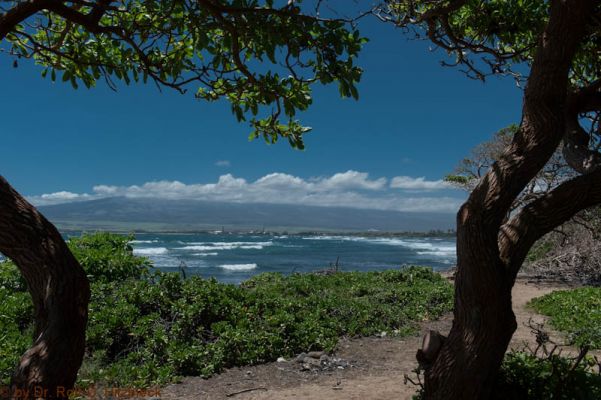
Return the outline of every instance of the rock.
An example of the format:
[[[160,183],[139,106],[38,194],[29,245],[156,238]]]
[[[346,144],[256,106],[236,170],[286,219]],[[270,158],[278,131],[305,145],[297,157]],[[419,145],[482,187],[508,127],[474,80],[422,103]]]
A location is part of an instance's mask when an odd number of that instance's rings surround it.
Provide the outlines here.
[[[278,357],[276,361],[279,363],[286,362],[287,360],[283,357]]]
[[[303,361],[304,364],[307,364],[314,367],[321,367],[321,361],[317,359],[310,357],[305,357],[305,358]]]
[[[307,356],[307,354],[303,352],[304,353],[299,354],[296,358],[295,361],[299,363],[302,363],[303,361]]]
[[[344,369],[348,367],[349,365],[350,364],[346,361],[341,359],[335,359],[333,360],[332,361],[332,365],[333,365],[340,369]]]
[[[320,359],[325,353],[322,351],[312,351],[308,353],[307,356],[316,359]]]

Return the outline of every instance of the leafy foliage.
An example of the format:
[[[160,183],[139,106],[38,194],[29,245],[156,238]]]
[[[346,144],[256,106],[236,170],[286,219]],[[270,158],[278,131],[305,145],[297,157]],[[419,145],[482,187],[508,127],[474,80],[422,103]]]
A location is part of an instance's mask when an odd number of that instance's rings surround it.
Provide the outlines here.
[[[503,360],[492,395],[491,400],[506,400],[510,399],[531,400],[551,399],[566,400],[591,400],[601,398],[601,375],[597,369],[599,368],[594,358],[588,357],[577,362],[573,359],[556,354],[541,356],[534,354],[530,351],[513,351],[506,354]],[[418,392],[413,396],[414,400],[424,400],[424,389],[421,376],[423,370],[417,369],[417,381],[405,376],[406,381],[418,386]]]
[[[601,376],[592,370],[596,363],[591,359],[574,367],[573,360],[556,355],[545,358],[541,358],[526,352],[511,352],[506,355],[501,368],[495,393],[495,398],[500,400],[511,399],[537,400],[543,399],[580,400],[589,400],[601,398]]]
[[[152,279],[93,285],[88,343],[93,362],[107,367],[91,373],[87,379],[118,384],[127,382],[140,385],[152,382],[164,383],[179,375],[196,375],[209,376],[225,367],[260,363],[310,350],[333,350],[340,336],[370,335],[383,331],[396,331],[404,336],[415,331],[415,321],[436,317],[451,308],[452,289],[444,280],[426,269],[412,268],[407,270],[376,273],[341,273],[329,276],[301,275],[284,276],[277,274],[261,275],[237,287],[195,277],[183,281],[178,274],[156,273]]]
[[[226,367],[259,363],[309,350],[332,350],[341,336],[370,335],[384,331],[403,336],[415,332],[417,322],[436,318],[452,308],[452,287],[447,281],[427,268],[411,267],[405,269],[366,273],[352,272],[328,275],[296,274],[286,277],[280,274],[261,274],[237,286],[195,277],[184,280],[176,273],[143,273],[148,264],[147,260],[133,255],[127,243],[131,238],[102,233],[71,239],[70,244],[92,279],[92,295],[87,333],[87,354],[79,376],[79,384],[85,386],[100,382],[118,386],[162,384],[184,375],[208,376]],[[8,262],[0,265],[1,332],[7,332],[6,340],[0,343],[0,353],[10,355],[0,366],[0,379],[6,382],[19,356],[30,342],[31,301],[24,291],[14,292],[14,282],[18,281],[16,269]]]
[[[31,323],[33,316],[33,310],[30,297],[28,293],[23,291],[15,292],[13,288],[7,288],[5,276],[5,268],[10,267],[10,263],[2,263],[0,266],[2,273],[0,284],[0,384],[7,383],[11,375],[21,356],[31,344],[31,336],[32,332]],[[11,278],[10,281],[16,280]]]
[[[530,304],[535,310],[550,317],[550,324],[555,328],[566,333],[571,343],[580,347],[587,347],[591,349],[597,349],[601,348],[601,288],[597,287],[584,287],[576,289],[561,291],[555,291],[547,295],[532,300]]]
[[[54,2],[35,8],[36,4],[30,5],[36,16],[20,22],[7,35],[7,50],[20,58],[32,58],[43,67],[42,76],[69,83],[76,89],[82,83],[89,88],[103,78],[113,89],[117,87],[115,80],[124,83],[153,81],[157,84],[184,92],[195,84],[197,98],[210,101],[224,99],[230,102],[233,113],[238,120],[249,120],[253,130],[250,137],[262,137],[273,143],[280,137],[286,138],[293,147],[303,148],[302,135],[309,130],[295,119],[297,112],[305,110],[312,102],[310,85],[314,83],[329,84],[337,80],[341,96],[358,98],[357,86],[362,72],[354,63],[364,39],[351,21],[339,19],[325,19],[305,13],[298,1],[278,7],[273,0],[220,0],[180,1],[166,0],[110,1],[98,0],[90,2]],[[17,8],[2,7],[9,13]]]
[[[129,278],[137,279],[149,273],[149,268],[151,268],[151,264],[149,260],[145,258],[139,257],[133,255],[133,250],[129,243],[135,237],[117,235],[105,232],[101,232],[94,234],[85,234],[80,237],[69,238],[68,245],[72,253],[80,263],[87,274],[88,278],[91,282],[101,282],[118,281]]]

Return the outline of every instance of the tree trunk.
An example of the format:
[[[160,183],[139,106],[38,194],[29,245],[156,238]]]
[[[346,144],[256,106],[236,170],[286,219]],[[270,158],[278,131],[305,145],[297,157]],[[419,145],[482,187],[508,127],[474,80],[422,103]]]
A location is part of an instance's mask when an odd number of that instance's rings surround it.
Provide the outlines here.
[[[90,294],[89,283],[83,270],[68,248],[57,229],[0,176],[0,251],[11,259],[17,266],[25,279],[34,304],[35,320],[33,343],[20,360],[11,383],[11,398],[18,399],[48,398],[53,399],[67,398],[66,390],[73,388],[83,358],[85,346],[85,332]]]
[[[511,304],[511,290],[517,273],[529,248],[537,238],[573,215],[576,208],[599,200],[601,193],[589,190],[595,182],[588,178],[580,178],[567,183],[524,208],[518,215],[510,218],[511,205],[519,194],[549,159],[561,141],[566,128],[566,99],[569,88],[568,78],[574,54],[586,32],[587,20],[593,13],[596,2],[589,0],[555,1],[550,1],[549,20],[540,37],[525,91],[521,125],[510,145],[479,183],[459,212],[457,220],[457,273],[455,283],[454,321],[451,331],[426,371],[425,396],[427,400],[488,400],[491,396],[499,367],[516,326]],[[579,199],[564,211],[557,213],[566,194]],[[581,196],[574,196],[574,190],[585,188]]]
[[[454,318],[452,330],[437,356],[432,368],[427,371],[425,388],[428,399],[460,400],[475,399],[489,399],[496,379],[496,375],[510,340],[517,326],[511,303],[511,291],[513,280],[497,254],[490,250],[496,247],[487,242],[491,232],[485,232],[477,217],[471,215],[470,205],[466,204],[459,213],[457,242],[458,262],[455,290]]]

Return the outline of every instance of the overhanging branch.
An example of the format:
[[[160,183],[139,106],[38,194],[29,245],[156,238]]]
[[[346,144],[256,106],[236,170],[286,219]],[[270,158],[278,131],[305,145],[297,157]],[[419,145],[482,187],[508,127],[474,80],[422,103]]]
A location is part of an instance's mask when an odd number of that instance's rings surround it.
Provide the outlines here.
[[[21,2],[8,10],[4,15],[0,16],[0,42],[19,24],[28,18],[34,15],[54,2],[51,0],[33,0],[31,1],[27,1]]]

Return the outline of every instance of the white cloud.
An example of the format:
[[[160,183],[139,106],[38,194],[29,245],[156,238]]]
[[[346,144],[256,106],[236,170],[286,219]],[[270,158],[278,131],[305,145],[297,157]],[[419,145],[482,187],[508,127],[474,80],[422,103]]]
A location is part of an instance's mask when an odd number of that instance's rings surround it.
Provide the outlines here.
[[[215,162],[215,166],[222,167],[226,168],[231,166],[231,162],[228,160],[219,160]]]
[[[69,202],[89,200],[90,196],[87,194],[79,194],[71,192],[65,191],[54,192],[56,193],[46,194],[41,194],[40,199],[50,203],[52,202],[56,203],[65,202]]]
[[[338,173],[329,178],[323,179],[320,183],[325,187],[329,189],[353,189],[376,190],[384,189],[387,183],[387,178],[381,178],[374,180],[369,180],[368,174],[350,170],[343,173]]]
[[[422,177],[415,178],[407,176],[398,176],[393,178],[390,183],[390,187],[394,189],[413,190],[434,190],[449,189],[450,185],[442,180],[429,181]]]
[[[31,201],[38,205],[43,205],[120,196],[134,198],[188,199],[231,202],[286,204],[298,204],[320,206],[329,206],[406,211],[455,212],[463,198],[450,196],[416,195],[415,190],[430,190],[442,188],[439,181],[427,181],[423,178],[399,177],[393,178],[388,186],[388,178],[371,179],[367,173],[350,170],[327,177],[318,177],[306,179],[283,173],[271,173],[251,182],[228,174],[221,175],[216,183],[187,184],[177,181],[158,181],[148,182],[141,185],[123,186],[99,185],[93,187],[93,192],[81,194],[66,192],[60,192],[29,197]],[[409,193],[391,189],[407,189]]]

